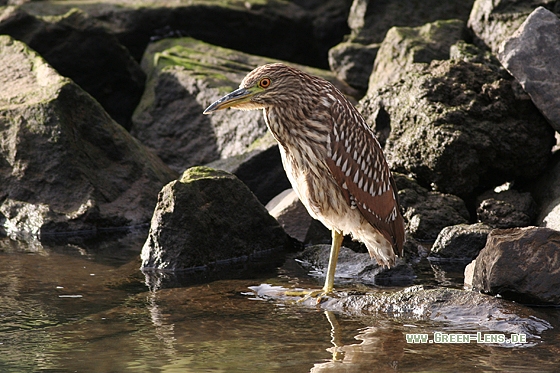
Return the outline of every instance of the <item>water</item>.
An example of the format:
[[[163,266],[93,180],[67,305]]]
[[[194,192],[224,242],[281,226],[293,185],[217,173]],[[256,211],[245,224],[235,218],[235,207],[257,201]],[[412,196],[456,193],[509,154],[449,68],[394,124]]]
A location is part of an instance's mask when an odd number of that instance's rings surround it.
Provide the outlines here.
[[[417,323],[380,316],[357,318],[326,312],[316,308],[257,298],[248,287],[266,283],[270,285],[316,287],[320,284],[308,277],[290,260],[278,269],[252,276],[244,274],[241,279],[213,281],[151,291],[145,284],[145,277],[139,270],[138,256],[145,234],[137,233],[100,242],[76,239],[74,243],[46,245],[15,242],[6,238],[0,240],[0,372],[371,372],[499,372],[552,372],[560,369],[557,356],[560,349],[560,312],[553,308],[539,308],[534,311],[553,325],[553,329],[546,331],[530,344],[514,347],[476,343],[462,344],[406,344],[405,333],[461,332],[452,323],[442,324],[429,322]],[[449,281],[432,276],[434,282]]]

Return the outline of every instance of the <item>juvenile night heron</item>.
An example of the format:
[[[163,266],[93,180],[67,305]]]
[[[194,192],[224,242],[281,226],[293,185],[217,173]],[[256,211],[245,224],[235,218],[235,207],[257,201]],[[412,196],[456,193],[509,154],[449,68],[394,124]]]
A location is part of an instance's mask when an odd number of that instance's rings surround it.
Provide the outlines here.
[[[243,110],[264,109],[264,117],[270,131],[279,144],[284,168],[294,190],[312,217],[316,218],[332,231],[332,244],[325,284],[321,293],[332,293],[337,260],[344,234],[349,234],[366,245],[371,257],[376,259],[378,263],[389,267],[395,264],[396,255],[402,256],[404,239],[404,225],[398,202],[397,192],[394,181],[378,141],[362,116],[337,88],[327,81],[283,64],[276,63],[258,67],[249,73],[242,81],[239,88],[210,105],[203,113],[207,114],[230,107]]]

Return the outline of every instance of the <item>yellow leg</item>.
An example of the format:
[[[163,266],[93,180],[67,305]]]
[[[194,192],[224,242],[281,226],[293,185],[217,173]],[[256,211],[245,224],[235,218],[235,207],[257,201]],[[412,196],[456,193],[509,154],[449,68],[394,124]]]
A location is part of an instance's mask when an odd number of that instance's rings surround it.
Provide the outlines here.
[[[334,279],[337,262],[342,242],[344,237],[341,232],[339,232],[333,229],[332,232],[332,242],[328,267],[325,282],[323,289],[323,293],[328,294],[332,292],[334,287]]]
[[[324,296],[326,296],[332,292],[334,287],[334,278],[338,257],[343,239],[344,237],[341,232],[334,230],[332,232],[332,242],[328,267],[326,277],[325,284],[322,290],[300,291],[286,291],[284,295],[291,296],[305,296],[299,302],[307,300],[308,298],[317,297],[317,303],[321,303]]]

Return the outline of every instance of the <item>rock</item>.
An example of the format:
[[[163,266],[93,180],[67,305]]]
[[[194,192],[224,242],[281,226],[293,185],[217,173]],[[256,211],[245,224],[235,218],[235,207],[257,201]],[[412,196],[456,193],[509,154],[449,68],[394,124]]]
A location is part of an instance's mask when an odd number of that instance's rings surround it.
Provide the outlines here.
[[[325,47],[329,48],[334,45],[342,41],[343,37],[350,32],[347,21],[351,6],[352,0],[297,0],[292,1],[308,13],[308,16],[312,22],[314,33],[314,38],[317,42],[322,58],[321,64],[316,66],[325,68],[323,57],[327,57]]]
[[[97,21],[76,9],[58,17],[35,17],[18,8],[6,6],[0,14],[0,34],[6,34],[25,43],[37,52],[62,75],[70,78],[98,101],[114,120],[126,128],[130,128],[131,116],[141,97],[144,87],[145,75],[138,64],[114,36],[105,31]]]
[[[277,219],[284,229],[289,235],[300,243],[307,245],[330,244],[332,240],[332,232],[319,221],[312,218],[293,190],[289,188],[272,199],[266,206],[270,214]],[[368,252],[364,244],[358,241],[354,241],[350,235],[346,235],[343,240],[343,245],[356,252]]]
[[[233,174],[246,184],[263,205],[268,203],[276,196],[285,190],[292,187],[283,168],[278,144],[274,139],[271,134],[267,132],[263,137],[251,144],[248,151],[239,155],[228,158],[216,160],[206,165],[211,168],[226,171]]]
[[[490,51],[482,49],[473,44],[468,43],[463,40],[459,40],[459,41],[451,46],[449,50],[449,58],[456,60],[461,60],[465,62],[469,62],[483,64],[497,71],[503,69],[499,61]]]
[[[532,194],[533,194],[539,208],[536,220],[536,225],[547,227],[553,229],[560,230],[560,153],[556,152],[549,166],[537,180],[533,184]]]
[[[280,224],[287,234],[301,242],[305,242],[307,235],[313,219],[308,212],[295,193],[293,189],[289,188],[272,199],[266,206],[267,209],[272,216],[277,219]]]
[[[412,179],[400,174],[394,174],[399,191],[400,202],[407,222],[406,228],[409,241],[412,237],[424,240],[434,240],[442,229],[449,225],[468,222],[469,215],[463,201],[458,197],[437,192],[431,192],[421,187]],[[291,188],[281,193],[265,205],[270,214],[275,217],[290,236],[303,243],[313,245],[331,243],[331,232],[320,222],[312,218]],[[351,236],[345,236],[344,245],[356,252],[368,252],[360,242],[352,240]],[[411,246],[412,254],[408,253],[408,257],[418,257],[416,246]]]
[[[433,246],[428,258],[435,261],[442,260],[458,260],[463,261],[475,259],[481,250],[485,247],[488,235],[493,228],[481,223],[471,225],[463,224],[445,227],[439,234]]]
[[[158,154],[162,160],[175,170],[180,171],[192,166],[206,164],[218,159],[230,157],[244,153],[254,141],[262,137],[267,131],[262,112],[256,111],[224,110],[209,116],[202,114],[203,110],[215,100],[238,87],[244,76],[256,66],[278,61],[266,58],[254,56],[204,43],[191,38],[165,39],[149,45],[142,62],[142,66],[148,75],[146,90],[139,105],[134,114],[131,132],[143,143]],[[301,67],[308,72],[326,78],[345,90],[344,84],[336,79],[332,73],[323,70]]]
[[[476,259],[473,260],[473,261],[468,264],[465,268],[464,273],[464,284],[466,288],[471,289],[472,289],[473,280],[474,274],[474,270],[476,266]]]
[[[278,223],[258,201],[246,186],[233,175],[223,171],[214,170],[206,167],[195,167],[187,170],[180,179],[167,184],[158,195],[158,202],[152,218],[149,235],[143,247],[141,256],[143,271],[152,269],[174,271],[214,265],[229,261],[245,261],[259,255],[266,255],[287,246],[287,236]]]
[[[369,79],[369,93],[373,92],[381,88],[385,85],[397,82],[402,79],[415,63],[429,63],[434,60],[449,60],[451,46],[466,37],[466,29],[465,22],[458,20],[447,20],[445,21],[437,21],[417,27],[393,27],[387,33],[378,51],[372,73]]]
[[[0,223],[9,235],[45,236],[51,233],[129,226],[147,223],[152,215],[157,193],[163,185],[177,176],[110,117],[100,105],[72,81],[59,75],[37,54],[22,43],[7,36],[0,36],[0,79],[4,87],[0,93],[0,137],[3,141],[0,156]]]
[[[25,10],[33,14],[63,14],[73,7],[77,7],[101,22],[109,32],[115,35],[137,60],[141,59],[145,49],[151,40],[177,36],[188,36],[214,44],[252,54],[271,57],[306,65],[328,68],[327,59],[328,49],[340,42],[348,29],[346,23],[347,1],[338,1],[334,0],[318,2],[300,1],[305,8],[292,1],[279,1],[265,2],[258,0],[217,2],[204,0],[170,3],[147,3],[142,0],[132,1],[124,3],[118,0],[104,0],[100,2],[75,2],[71,3],[50,1],[28,3],[21,5]]]
[[[506,333],[523,333],[530,337],[540,335],[543,331],[551,329],[552,325],[547,321],[534,316],[534,309],[476,292],[441,287],[430,289],[419,286],[412,286],[398,291],[373,291],[366,294],[358,294],[338,293],[336,297],[329,298],[321,303],[320,307],[324,310],[337,312],[352,316],[371,316],[377,318],[381,315],[406,322],[420,321],[443,322],[447,326],[460,327],[462,331],[467,330],[475,331],[486,330]],[[285,296],[285,288],[264,284],[250,288],[254,293],[261,298],[274,300],[280,303],[285,304],[294,298]],[[317,307],[315,299],[308,299],[301,303],[312,307]]]
[[[498,53],[499,48],[503,42],[511,37],[532,11],[540,6],[547,8],[554,8],[556,1],[546,0],[501,0],[497,2],[493,0],[475,0],[468,22],[468,26],[474,34],[476,43],[490,48],[494,54]]]
[[[557,63],[560,59],[560,19],[553,13],[540,6],[530,14],[515,33],[502,44],[499,49],[498,57],[505,68],[515,77],[556,131],[560,131],[560,102],[556,93],[560,90],[560,67]]]
[[[368,87],[369,78],[373,69],[373,65],[379,49],[380,44],[377,43],[365,45],[357,43],[344,42],[337,45],[329,50],[329,64],[332,71],[334,71],[337,77],[362,92],[367,91]]]
[[[523,227],[532,224],[536,216],[536,205],[534,200],[529,192],[521,192],[511,189],[497,192],[493,190],[488,191],[484,193],[477,198],[478,203],[477,214],[478,220],[494,228],[506,228]]]
[[[488,188],[503,184],[505,181],[533,179],[543,171],[551,154],[551,149],[555,141],[553,131],[528,97],[522,93],[520,87],[507,73],[485,65],[457,60],[433,61],[430,65],[408,73],[403,80],[373,94],[366,95],[360,102],[361,112],[376,131],[380,129],[389,133],[384,150],[389,164],[394,171],[410,174],[422,185],[429,185],[437,191],[467,197],[477,188]]]
[[[398,173],[393,173],[398,191],[399,199],[403,212],[407,234],[417,239],[424,240],[434,240],[443,228],[452,225],[468,223],[469,214],[463,201],[458,197],[453,195],[430,191],[418,185],[414,179]]]
[[[497,229],[490,233],[485,247],[476,259],[472,284],[473,288],[495,295],[522,303],[541,304],[560,304],[560,232],[552,229],[535,227],[525,227],[527,228]]]
[[[454,19],[467,20],[474,1],[470,0],[465,1],[457,0],[443,2],[434,0],[401,2],[397,0],[390,1],[366,0],[354,0],[349,14],[348,23],[352,32],[350,36],[351,41],[363,44],[379,43],[383,41],[388,30],[394,26],[401,26],[414,27],[423,25],[430,22],[441,20]]]
[[[408,59],[416,59],[420,62],[428,62],[442,54],[447,56],[449,52],[448,47],[434,45],[446,43],[442,40],[436,43],[432,40],[426,43],[426,32],[433,35],[427,38],[433,38],[434,29],[438,29],[442,26],[448,29],[435,38],[448,39],[454,38],[458,31],[460,36],[457,40],[462,38],[463,30],[449,30],[450,25],[459,22],[464,29],[464,23],[467,19],[472,1],[462,2],[457,1],[444,3],[418,2],[412,4],[393,1],[354,0],[348,20],[352,32],[346,41],[329,50],[329,64],[338,77],[363,92],[368,89],[368,84],[372,90],[381,87],[381,83],[372,88],[370,79],[372,68],[382,41],[386,46],[383,52],[386,56],[380,60],[376,80],[382,74],[390,80],[391,72],[383,72],[385,62],[395,58],[403,60]],[[402,45],[396,46],[396,43],[389,42],[404,36],[394,29],[390,37],[388,31],[395,26],[403,28],[402,32],[407,33],[406,40],[400,40],[401,44],[407,44],[407,48],[422,50],[410,53],[402,51]],[[419,27],[431,22],[435,23],[430,26],[426,25],[422,30],[423,36],[413,41],[411,37],[415,31],[410,32],[411,27]],[[395,68],[393,72],[399,72],[398,64],[394,64]],[[396,47],[400,52],[392,51],[391,47]],[[424,48],[418,45],[424,43]],[[451,21],[440,20],[456,19]]]
[[[342,246],[338,258],[335,275],[335,279],[336,283],[359,283],[371,285],[381,285],[390,286],[411,284],[415,276],[410,265],[405,263],[399,259],[396,266],[389,269],[385,267],[378,265],[375,260],[370,257],[369,253],[357,253],[346,247]],[[324,278],[328,267],[331,245],[314,245],[306,248],[302,253],[298,255],[298,262],[315,276]]]

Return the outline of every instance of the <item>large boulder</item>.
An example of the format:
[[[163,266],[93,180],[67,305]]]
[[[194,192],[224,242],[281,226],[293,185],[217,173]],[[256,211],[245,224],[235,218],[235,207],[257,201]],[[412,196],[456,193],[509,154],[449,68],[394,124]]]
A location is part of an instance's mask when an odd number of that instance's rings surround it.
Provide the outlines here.
[[[0,152],[0,223],[10,235],[25,234],[40,236],[53,232],[85,230],[143,224],[149,222],[160,188],[177,175],[132,137],[106,113],[96,101],[70,80],[61,76],[38,55],[24,44],[7,36],[0,36],[0,81],[4,82],[0,95],[0,137],[2,144]]]
[[[544,169],[551,154],[551,148],[555,142],[553,130],[531,101],[507,72],[488,65],[458,60],[434,61],[428,66],[417,64],[418,68],[409,72],[402,80],[360,100],[361,112],[377,132],[389,133],[384,150],[389,164],[395,171],[412,174],[421,185],[428,185],[441,192],[467,197],[477,188],[490,188],[516,179],[527,180],[538,176]]]
[[[338,77],[363,93],[368,89],[368,83],[381,42],[385,39],[390,29],[394,27],[419,27],[431,22],[441,23],[441,20],[456,19],[466,23],[473,0],[465,1],[449,1],[444,3],[433,1],[416,1],[412,2],[367,0],[354,0],[348,19],[348,23],[352,31],[344,42],[333,47],[329,52],[329,65]],[[429,53],[420,52],[415,54],[423,61],[427,58],[434,59],[430,56],[437,48],[433,44],[427,48]],[[398,56],[394,53],[389,52],[391,58],[395,57],[402,60],[405,54]],[[455,30],[443,38],[450,39],[456,36]],[[413,41],[403,41],[407,45],[419,43]],[[395,40],[394,36],[388,39]],[[387,71],[386,76],[391,76]],[[392,42],[390,46],[396,46]],[[398,50],[404,49],[398,46]],[[443,54],[449,54],[448,50]]]
[[[553,13],[540,6],[528,16],[516,32],[501,45],[498,56],[504,67],[517,79],[539,109],[557,131],[560,131],[560,100],[557,93],[560,89],[560,47],[560,19]]]
[[[284,249],[288,243],[287,236],[279,224],[258,201],[246,186],[234,176],[224,171],[220,171],[205,167],[194,167],[187,170],[180,179],[167,184],[159,193],[158,200],[152,219],[149,234],[141,252],[142,266],[143,270],[158,270],[177,271],[215,264],[220,262],[246,260],[254,256],[265,255],[277,249]]]
[[[150,44],[142,61],[142,66],[148,75],[148,82],[140,104],[134,114],[131,132],[147,146],[155,151],[171,168],[180,171],[195,165],[202,165],[221,158],[226,158],[244,153],[254,141],[263,136],[267,130],[261,111],[224,110],[208,116],[202,114],[205,108],[226,93],[235,90],[245,75],[254,68],[260,65],[278,61],[263,57],[254,56],[208,44],[191,38],[166,39]],[[332,73],[324,70],[300,67],[308,72],[329,79],[344,89],[344,84],[336,79]]]
[[[492,231],[488,236],[486,245],[476,259],[473,270],[472,287],[487,293],[523,303],[552,304],[560,304],[560,232],[549,228],[527,227],[528,228],[497,229]],[[467,278],[465,282],[471,282]]]
[[[340,42],[348,30],[346,15],[349,10],[348,0],[313,1],[264,1],[260,0],[236,1],[223,1],[191,0],[187,2],[149,2],[138,0],[123,2],[119,0],[101,0],[94,2],[64,2],[54,1],[28,2],[22,5],[25,10],[33,14],[48,15],[58,15],[66,13],[71,7],[77,7],[102,23],[106,29],[117,37],[123,45],[130,50],[135,59],[140,60],[147,45],[155,38],[174,37],[187,35],[214,44],[252,54],[266,56],[327,69],[327,53],[329,48]]]
[[[418,27],[393,27],[387,33],[378,51],[369,81],[368,91],[373,92],[385,85],[397,82],[404,77],[413,64],[420,63],[429,63],[434,60],[449,60],[451,46],[457,42],[466,38],[466,26],[464,21],[458,20],[433,21]]]
[[[368,87],[369,78],[373,69],[373,64],[377,55],[380,45],[379,43],[365,45],[358,43],[344,42],[337,45],[329,50],[329,65],[332,71],[335,72],[336,76],[361,92],[366,92]]]
[[[476,44],[490,48],[496,55],[503,42],[511,37],[531,12],[540,6],[550,9],[555,9],[556,0],[476,0],[473,5],[468,21],[468,25],[474,34]]]
[[[125,127],[129,128],[132,114],[141,97],[144,88],[145,74],[126,48],[121,45],[115,36],[110,34],[101,27],[100,23],[76,9],[58,17],[35,17],[18,8],[7,7],[0,11],[0,34],[6,34],[25,43],[40,54],[44,59],[62,75],[70,78],[99,102],[112,118]]]

